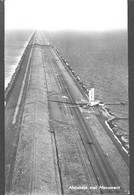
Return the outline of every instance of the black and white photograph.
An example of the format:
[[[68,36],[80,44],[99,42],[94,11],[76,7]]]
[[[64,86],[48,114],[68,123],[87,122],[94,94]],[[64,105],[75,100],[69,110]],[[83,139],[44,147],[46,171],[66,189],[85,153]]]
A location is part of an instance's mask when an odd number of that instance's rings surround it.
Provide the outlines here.
[[[127,0],[16,0],[6,0],[4,21],[5,29],[5,39],[4,54],[5,68],[4,72],[5,80],[4,91],[5,99],[4,103],[5,115],[5,128],[4,132],[5,138],[5,195],[118,195],[126,195],[130,194],[130,171],[129,116],[129,93],[128,82],[129,78],[128,69],[128,4]]]

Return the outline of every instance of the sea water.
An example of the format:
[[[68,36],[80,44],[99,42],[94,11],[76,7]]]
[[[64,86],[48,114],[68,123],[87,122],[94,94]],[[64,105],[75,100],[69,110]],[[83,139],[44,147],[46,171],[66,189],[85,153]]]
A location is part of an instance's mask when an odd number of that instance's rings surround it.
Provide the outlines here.
[[[32,32],[31,31],[13,30],[9,30],[5,32],[5,88],[6,88],[11,79],[12,76],[18,64],[26,46],[29,40],[30,36]]]

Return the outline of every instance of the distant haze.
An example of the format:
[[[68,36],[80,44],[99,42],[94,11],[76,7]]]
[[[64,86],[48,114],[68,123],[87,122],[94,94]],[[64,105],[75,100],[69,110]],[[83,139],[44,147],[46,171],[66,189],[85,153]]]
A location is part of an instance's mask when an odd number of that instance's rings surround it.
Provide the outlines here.
[[[122,29],[127,29],[127,0],[6,0],[5,3],[5,29],[36,29],[51,30],[55,31],[56,30],[67,30],[102,31],[108,31]]]

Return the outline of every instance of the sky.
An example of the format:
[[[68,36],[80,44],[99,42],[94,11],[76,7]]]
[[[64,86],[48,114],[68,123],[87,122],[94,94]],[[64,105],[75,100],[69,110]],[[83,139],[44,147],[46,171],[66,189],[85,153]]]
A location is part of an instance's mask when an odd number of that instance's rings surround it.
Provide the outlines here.
[[[52,31],[61,30],[67,30],[102,31],[110,31],[123,29],[127,29],[127,0],[5,0],[5,29],[31,29],[48,30]]]

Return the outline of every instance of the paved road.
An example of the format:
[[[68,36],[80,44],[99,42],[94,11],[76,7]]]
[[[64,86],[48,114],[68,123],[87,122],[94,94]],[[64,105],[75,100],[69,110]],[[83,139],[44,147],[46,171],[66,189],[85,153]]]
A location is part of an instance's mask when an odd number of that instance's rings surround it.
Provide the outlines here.
[[[96,116],[96,111],[92,108],[88,110],[59,103],[58,101],[69,102],[80,101],[85,98],[74,79],[65,66],[58,55],[50,44],[43,32],[36,32],[33,36],[30,41],[16,77],[7,95],[5,114],[5,137],[6,159],[6,192],[12,194],[65,194],[112,194],[127,194],[129,186],[129,172],[128,167],[110,138],[99,121]]]

